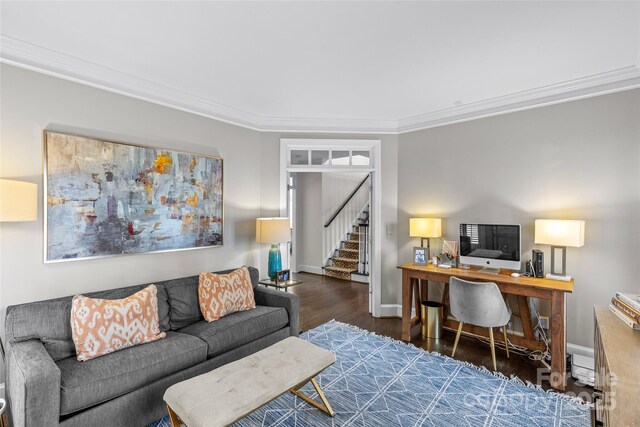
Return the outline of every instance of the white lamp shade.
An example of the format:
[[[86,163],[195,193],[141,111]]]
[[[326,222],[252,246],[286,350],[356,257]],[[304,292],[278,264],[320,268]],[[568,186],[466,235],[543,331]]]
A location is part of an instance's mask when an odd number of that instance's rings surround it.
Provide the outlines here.
[[[563,220],[537,219],[535,222],[535,244],[546,244],[554,246],[583,247],[584,243],[585,221],[581,220]]]
[[[410,218],[410,237],[433,238],[441,237],[441,218]]]
[[[289,218],[258,218],[256,221],[256,241],[259,243],[283,243],[291,241],[291,231]]]
[[[37,185],[32,183],[4,179],[0,179],[0,222],[33,221],[37,220]]]

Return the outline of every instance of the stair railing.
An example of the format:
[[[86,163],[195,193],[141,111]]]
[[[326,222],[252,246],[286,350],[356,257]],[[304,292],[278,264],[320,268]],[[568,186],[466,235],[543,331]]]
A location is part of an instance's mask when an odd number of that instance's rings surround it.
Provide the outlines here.
[[[369,239],[369,229],[368,210],[365,219],[359,216],[357,223],[357,225],[359,228],[359,244],[360,252],[359,256],[358,273],[362,275],[369,275],[369,256],[370,252]]]
[[[325,224],[323,240],[323,244],[325,260],[328,260],[334,256],[334,252],[341,247],[341,242],[349,238],[348,233],[353,232],[353,227],[358,225],[359,218],[365,208],[370,202],[370,188],[365,184],[369,178],[368,174],[350,194]],[[358,271],[362,270],[359,264]]]
[[[368,174],[359,184],[355,189],[346,199],[324,225],[325,228],[328,228],[331,224],[347,205],[369,178],[371,174]]]

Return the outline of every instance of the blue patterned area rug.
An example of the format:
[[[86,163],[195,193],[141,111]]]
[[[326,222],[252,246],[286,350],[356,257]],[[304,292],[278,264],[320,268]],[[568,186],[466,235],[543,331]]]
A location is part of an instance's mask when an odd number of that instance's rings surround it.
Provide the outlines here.
[[[378,426],[382,427],[399,426],[508,426],[512,427],[529,426],[577,427],[590,426],[590,407],[578,399],[554,392],[546,392],[538,387],[515,378],[510,379],[500,374],[435,353],[430,353],[416,347],[335,321],[331,321],[305,333],[300,337],[337,354],[337,362],[319,375],[319,382],[336,414],[331,418],[290,393],[284,395],[234,424],[234,427],[275,426],[285,427],[302,426]],[[169,419],[165,417],[148,427],[170,427]],[[302,390],[314,399],[318,397],[310,384]]]

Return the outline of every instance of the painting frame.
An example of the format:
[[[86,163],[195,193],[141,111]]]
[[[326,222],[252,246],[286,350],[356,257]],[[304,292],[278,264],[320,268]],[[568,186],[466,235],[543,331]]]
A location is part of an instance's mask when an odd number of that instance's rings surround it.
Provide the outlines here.
[[[45,264],[90,260],[135,255],[152,254],[185,251],[200,249],[219,248],[224,246],[225,237],[225,203],[224,190],[226,182],[224,176],[224,158],[219,156],[156,146],[140,144],[87,135],[49,129],[44,129],[42,133],[43,137],[42,148],[42,158],[43,184],[42,188],[43,204],[43,260]],[[57,259],[49,259],[49,225],[50,220],[49,195],[49,184],[50,180],[49,171],[49,136],[54,134],[72,138],[86,139],[106,144],[111,144],[144,150],[153,150],[159,152],[168,152],[180,155],[194,156],[219,161],[220,187],[219,197],[220,201],[220,214],[219,218],[220,228],[220,243],[218,244],[164,249],[145,251],[105,254]]]

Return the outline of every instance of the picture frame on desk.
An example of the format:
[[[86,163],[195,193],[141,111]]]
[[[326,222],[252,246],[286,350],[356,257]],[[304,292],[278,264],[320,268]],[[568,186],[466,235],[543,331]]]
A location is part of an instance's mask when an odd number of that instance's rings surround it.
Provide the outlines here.
[[[428,260],[427,256],[428,252],[428,249],[424,247],[414,247],[413,252],[413,265],[418,266],[424,266],[428,265]]]
[[[440,264],[448,265],[452,267],[459,267],[457,262],[459,253],[459,246],[457,241],[448,241],[443,241],[442,252],[439,263]]]

